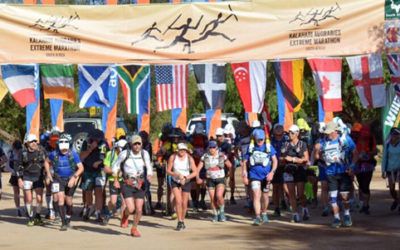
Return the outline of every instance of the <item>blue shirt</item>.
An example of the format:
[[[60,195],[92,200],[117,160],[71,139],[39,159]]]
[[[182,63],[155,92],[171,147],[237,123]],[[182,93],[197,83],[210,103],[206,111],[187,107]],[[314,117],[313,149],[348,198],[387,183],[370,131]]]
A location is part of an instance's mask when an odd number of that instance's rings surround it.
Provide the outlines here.
[[[71,177],[74,173],[74,172],[70,165],[69,159],[69,155],[68,153],[64,155],[59,151],[58,152],[58,157],[59,159],[58,166],[56,174],[61,177],[63,178],[67,178]],[[72,155],[75,163],[76,165],[80,163],[81,163],[81,161],[78,154],[74,151],[72,151]],[[52,151],[49,155],[48,157],[50,161],[54,164],[55,159],[56,155],[56,151]]]
[[[277,154],[275,148],[271,145],[270,159],[268,164],[265,168],[264,166],[260,164],[256,165],[250,165],[249,175],[250,179],[262,180],[266,178],[266,176],[270,173],[271,169],[272,157],[276,155]],[[260,147],[256,145],[255,144],[254,151],[260,151],[265,152],[266,148],[266,147],[265,143]],[[248,151],[244,156],[245,159],[248,160],[250,159],[250,155]]]
[[[286,138],[284,137],[282,137],[281,141],[277,141],[275,137],[272,137],[271,143],[274,148],[276,151],[276,155],[278,159],[279,159],[279,158],[281,154],[281,149],[286,140]]]
[[[385,148],[385,152],[384,156],[382,160],[382,171],[394,171],[399,169],[400,167],[400,143],[396,144],[398,145],[392,145],[390,142]]]
[[[353,141],[349,135],[346,135],[343,145],[341,145],[340,138],[340,134],[337,139],[333,140],[331,140],[328,138],[321,139],[320,143],[321,143],[322,147],[321,148],[322,152],[328,145],[331,146],[337,146],[340,151],[341,154],[344,150],[344,152],[347,158],[349,158],[350,154],[356,147],[355,143]],[[326,164],[326,174],[329,175],[341,174],[346,172],[347,164],[343,163],[334,163],[330,164]]]

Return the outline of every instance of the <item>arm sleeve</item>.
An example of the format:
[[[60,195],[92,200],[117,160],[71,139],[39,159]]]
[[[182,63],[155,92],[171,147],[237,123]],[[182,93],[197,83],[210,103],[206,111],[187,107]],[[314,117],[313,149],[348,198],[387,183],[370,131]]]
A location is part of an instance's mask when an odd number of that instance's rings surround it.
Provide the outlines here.
[[[124,159],[125,159],[127,152],[126,150],[125,150],[120,153],[115,161],[112,165],[112,173],[114,174],[118,174],[118,172],[120,169],[120,165],[123,160]]]
[[[147,170],[147,174],[148,176],[152,176],[153,175],[153,171],[150,159],[150,157],[149,153],[145,150],[144,151],[144,157],[145,165]]]

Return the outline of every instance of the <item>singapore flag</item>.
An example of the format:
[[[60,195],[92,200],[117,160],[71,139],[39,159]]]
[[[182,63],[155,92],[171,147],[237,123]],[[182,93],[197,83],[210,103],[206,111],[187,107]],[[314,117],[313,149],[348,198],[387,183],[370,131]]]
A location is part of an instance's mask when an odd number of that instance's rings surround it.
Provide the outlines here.
[[[266,77],[267,74],[266,69],[266,61],[249,61],[251,62],[232,63],[232,71],[233,71],[237,87],[239,94],[244,106],[245,112],[251,112],[260,113],[263,107],[266,87],[267,82]]]

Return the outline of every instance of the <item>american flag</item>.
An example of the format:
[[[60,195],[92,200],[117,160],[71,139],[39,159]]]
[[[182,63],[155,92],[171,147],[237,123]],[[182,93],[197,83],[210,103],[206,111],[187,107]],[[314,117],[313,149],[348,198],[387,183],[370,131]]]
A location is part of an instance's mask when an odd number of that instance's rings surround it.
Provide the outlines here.
[[[157,107],[158,111],[163,111],[171,109],[182,108],[187,108],[187,65],[162,65],[160,66],[155,66],[156,89],[157,101]]]

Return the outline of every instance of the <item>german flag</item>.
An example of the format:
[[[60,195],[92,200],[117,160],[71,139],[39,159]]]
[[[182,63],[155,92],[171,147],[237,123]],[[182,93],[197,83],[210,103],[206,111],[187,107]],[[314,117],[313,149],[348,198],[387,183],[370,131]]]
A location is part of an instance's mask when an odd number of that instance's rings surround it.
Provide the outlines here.
[[[295,60],[291,61],[284,61],[274,62],[273,66],[277,82],[283,95],[285,101],[288,107],[290,112],[296,112],[300,111],[302,103],[304,99],[303,79],[304,61],[302,60]]]

